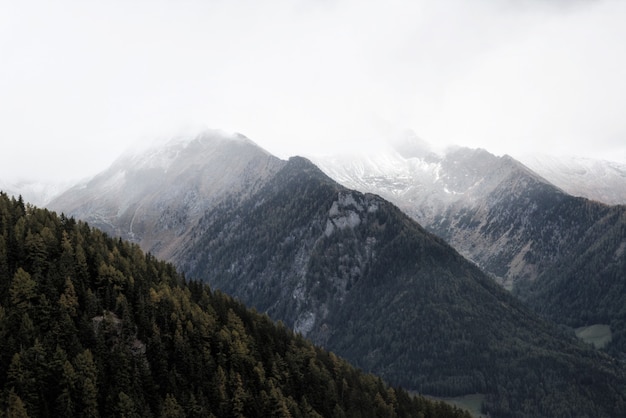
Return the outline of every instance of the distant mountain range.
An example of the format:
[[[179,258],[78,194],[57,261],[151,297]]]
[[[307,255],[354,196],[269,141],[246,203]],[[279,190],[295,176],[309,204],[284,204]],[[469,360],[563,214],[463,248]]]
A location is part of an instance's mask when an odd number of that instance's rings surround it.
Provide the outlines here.
[[[330,176],[346,186],[367,192],[377,193],[393,202],[430,231],[441,237],[541,313],[560,323],[575,327],[592,325],[597,323],[610,324],[613,331],[613,349],[622,356],[626,351],[626,335],[624,331],[626,293],[622,290],[626,283],[626,206],[612,206],[570,195],[509,156],[497,157],[481,149],[455,148],[442,155],[433,154],[427,144],[417,138],[408,137],[399,145],[376,154],[314,158],[314,162]]]
[[[0,180],[0,190],[8,194],[6,195],[17,197],[21,195],[23,199],[31,204],[39,206],[43,206],[49,203],[54,198],[66,190],[75,185],[75,182],[71,181],[56,183],[50,183],[35,181],[17,181],[11,182]]]
[[[377,195],[361,193],[337,184],[306,159],[297,157],[285,162],[272,156],[244,137],[223,135],[213,131],[194,138],[176,140],[162,147],[123,157],[88,183],[64,193],[48,205],[54,210],[80,218],[112,234],[133,240],[147,250],[180,266],[189,278],[198,278],[234,296],[350,360],[363,369],[377,373],[390,382],[429,394],[450,395],[485,393],[485,411],[498,416],[611,415],[624,413],[626,386],[622,364],[577,342],[573,335],[539,318],[440,238],[428,232],[392,204]],[[378,175],[367,177],[368,165],[355,159],[343,162],[345,177],[331,173],[340,182],[352,178],[372,187],[408,200],[401,207],[415,218],[417,212],[432,224],[427,226],[456,245],[465,242],[471,246],[474,236],[455,240],[452,233],[460,228],[480,239],[473,244],[484,247],[474,254],[494,252],[493,266],[502,268],[495,274],[506,279],[512,253],[523,276],[544,283],[532,266],[548,262],[559,250],[523,242],[529,229],[534,234],[549,230],[553,205],[572,198],[509,157],[497,158],[484,151],[459,149],[442,159],[417,142],[399,144],[401,160],[378,155],[386,164],[374,160]],[[577,199],[596,216],[596,204]],[[563,238],[554,231],[547,243]],[[532,296],[537,288],[532,287],[523,294]],[[361,170],[360,174],[346,170],[354,166]],[[431,180],[417,183],[414,176]],[[529,249],[515,247],[517,241]]]
[[[560,157],[538,154],[529,154],[520,157],[520,161],[553,184],[574,196],[578,196],[612,205],[626,204],[626,165],[614,162],[578,157]]]

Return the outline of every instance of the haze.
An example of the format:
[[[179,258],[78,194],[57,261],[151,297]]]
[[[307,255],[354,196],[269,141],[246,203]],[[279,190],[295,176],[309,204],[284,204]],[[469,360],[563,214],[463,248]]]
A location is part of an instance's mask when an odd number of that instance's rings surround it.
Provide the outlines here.
[[[408,129],[431,143],[483,147],[496,154],[535,152],[587,156],[626,163],[626,77],[626,1],[537,1],[458,0],[438,1],[274,0],[96,1],[27,1],[0,2],[0,179],[64,180],[89,176],[107,167],[130,143],[204,127],[240,132],[276,155],[320,154],[374,146]]]

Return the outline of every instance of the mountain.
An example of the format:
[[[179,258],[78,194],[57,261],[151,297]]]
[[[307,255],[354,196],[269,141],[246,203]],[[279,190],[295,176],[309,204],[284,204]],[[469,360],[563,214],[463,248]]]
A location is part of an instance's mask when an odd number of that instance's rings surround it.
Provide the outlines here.
[[[621,358],[626,360],[626,206],[606,206],[580,198],[569,200],[556,209],[560,221],[555,223],[560,227],[564,219],[579,219],[578,228],[571,228],[568,235],[562,238],[569,244],[562,246],[560,254],[556,252],[552,264],[547,266],[534,282],[522,282],[515,290],[517,296],[526,301],[534,310],[555,321],[575,328],[599,325],[608,325],[609,339],[608,351]]]
[[[22,196],[24,200],[34,205],[40,206],[44,206],[64,191],[74,185],[72,181],[52,183],[45,183],[25,180],[12,182],[4,181],[0,180],[0,190],[4,191],[7,195],[17,197]]]
[[[626,352],[625,313],[626,259],[626,223],[624,206],[612,206],[569,195],[509,156],[497,157],[481,149],[455,148],[440,156],[424,151],[424,143],[417,142],[422,154],[407,154],[401,149],[391,149],[373,155],[339,156],[315,159],[316,163],[328,174],[343,184],[363,191],[377,193],[395,203],[429,230],[440,236],[508,288],[542,314],[555,321],[575,328],[607,323],[612,331],[611,351],[616,355],[624,356]]]
[[[360,372],[343,360],[314,346],[299,336],[219,292],[213,292],[202,283],[184,280],[174,267],[143,253],[137,245],[111,238],[81,222],[29,206],[0,192],[0,339],[0,405],[3,416],[150,417],[197,417],[234,416],[313,417],[329,416],[470,417],[466,413],[440,402],[436,403],[387,386],[378,378]]]
[[[257,148],[253,155],[266,155],[275,171],[268,175],[264,164],[261,174],[247,173],[258,182],[243,193],[226,193],[206,207],[196,222],[185,227],[175,245],[167,246],[171,259],[188,277],[208,282],[212,287],[228,293],[340,355],[365,370],[381,375],[386,381],[420,392],[445,396],[485,393],[484,410],[495,416],[544,416],[567,415],[610,416],[624,414],[626,389],[623,365],[577,341],[575,337],[539,318],[441,239],[430,233],[389,202],[376,195],[360,193],[337,184],[306,159],[295,157],[287,161],[273,159]],[[229,141],[218,141],[214,152],[223,159],[238,159]],[[135,223],[156,224],[148,215],[162,216],[146,207],[136,216]],[[192,167],[180,152],[179,167]],[[183,169],[178,176],[189,181],[193,176]],[[218,164],[209,158],[201,158],[204,165]],[[229,189],[241,190],[234,182]],[[414,146],[406,152],[420,152]],[[458,178],[459,188],[466,179]],[[133,165],[142,167],[140,158]],[[105,175],[99,181],[107,184]]]
[[[621,376],[623,367],[597,353],[591,353],[533,314],[442,240],[427,232],[390,203],[377,196],[358,193],[339,186],[308,161],[293,157],[276,176],[246,202],[226,202],[207,212],[198,225],[194,240],[176,254],[177,262],[189,277],[204,277],[213,285],[280,320],[304,335],[345,357],[363,369],[372,371],[397,384],[426,393],[453,395],[480,392],[489,393],[487,409],[500,417],[515,411],[523,414],[549,416],[563,407],[560,384],[574,391],[596,390],[608,382],[605,372],[612,369]],[[532,389],[542,385],[560,393],[553,398]],[[593,387],[580,386],[580,376],[592,374]],[[604,388],[622,398],[624,388],[609,386]]]
[[[232,135],[217,131],[206,131],[199,135],[175,138],[158,146],[130,150],[113,163],[111,167],[87,182],[71,189],[52,200],[46,207],[77,217],[108,233],[140,244],[143,249],[163,259],[170,259],[173,249],[189,235],[191,229],[207,209],[212,207],[228,196],[243,197],[255,191],[264,184],[265,180],[280,168],[283,162],[260,148],[242,135]]]
[[[536,223],[532,218],[543,213],[540,209],[545,196],[563,199],[566,194],[509,156],[497,157],[481,149],[454,148],[441,157],[431,153],[425,157],[402,154],[393,148],[373,155],[341,156],[314,159],[315,163],[327,174],[345,186],[366,192],[377,193],[393,202],[421,224],[447,241],[464,255],[495,276],[507,287],[511,287],[514,281],[524,278],[534,280],[544,260],[544,255],[540,252],[532,262],[524,255],[532,249],[529,244],[535,240],[535,236],[528,236],[526,225]]]
[[[583,197],[611,205],[626,204],[626,165],[614,162],[578,157],[557,157],[548,155],[534,154],[520,157],[521,161],[534,171],[571,195]]]

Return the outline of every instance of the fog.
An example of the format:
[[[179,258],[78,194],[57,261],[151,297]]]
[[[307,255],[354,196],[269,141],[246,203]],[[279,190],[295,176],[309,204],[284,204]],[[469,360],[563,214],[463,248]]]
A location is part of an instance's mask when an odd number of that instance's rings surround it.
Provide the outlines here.
[[[497,154],[535,152],[588,156],[626,163],[626,123],[621,111],[626,108],[626,24],[626,2],[614,1],[541,1],[453,0],[441,1],[271,0],[260,2],[248,0],[64,1],[27,0],[0,4],[0,141],[0,179],[28,178],[54,180],[85,177],[103,169],[131,143],[205,127],[242,133],[281,158],[297,154],[318,154],[372,147],[407,130],[436,145],[454,144],[485,148]]]

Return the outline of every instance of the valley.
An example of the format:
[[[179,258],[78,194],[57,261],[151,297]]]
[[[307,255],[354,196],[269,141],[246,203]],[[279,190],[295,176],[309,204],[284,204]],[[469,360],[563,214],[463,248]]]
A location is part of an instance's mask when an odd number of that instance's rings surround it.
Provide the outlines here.
[[[581,339],[587,343],[592,344],[596,348],[604,348],[611,342],[612,338],[612,332],[610,326],[603,324],[596,324],[588,326],[582,327],[575,329],[576,336]]]

